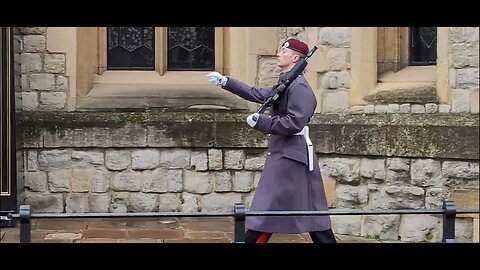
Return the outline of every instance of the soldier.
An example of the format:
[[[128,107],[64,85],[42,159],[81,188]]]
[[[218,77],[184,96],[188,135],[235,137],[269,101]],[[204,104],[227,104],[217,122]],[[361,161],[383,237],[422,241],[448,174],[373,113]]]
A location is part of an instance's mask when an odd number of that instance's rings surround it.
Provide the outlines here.
[[[250,208],[251,211],[288,211],[328,210],[327,202],[319,166],[309,134],[308,124],[315,111],[317,105],[314,93],[305,77],[301,75],[292,82],[270,109],[270,115],[255,113],[248,116],[246,121],[252,128],[269,135],[268,152],[264,168]],[[246,223],[246,243],[266,243],[273,233],[280,233],[295,234],[308,232],[314,243],[337,243],[331,227],[331,221],[329,216],[256,216],[247,218]],[[231,77],[227,77],[217,72],[211,72],[207,76],[211,84],[229,91],[249,101],[263,104],[268,99],[271,89],[251,87],[240,81]],[[284,43],[278,55],[278,65],[281,69],[280,78],[293,68],[298,61],[306,57],[309,52],[308,45],[297,39],[290,38]]]

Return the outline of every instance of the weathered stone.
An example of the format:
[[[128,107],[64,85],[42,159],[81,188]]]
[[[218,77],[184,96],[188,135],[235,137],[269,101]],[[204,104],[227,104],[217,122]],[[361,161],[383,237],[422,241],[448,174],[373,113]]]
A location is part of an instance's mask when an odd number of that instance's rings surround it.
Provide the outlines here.
[[[198,171],[207,171],[208,169],[208,156],[206,151],[193,151],[191,152],[190,161],[190,168],[195,170]]]
[[[322,107],[324,112],[344,112],[348,111],[349,105],[349,91],[336,90],[334,91],[328,91],[324,93],[323,107]]]
[[[57,170],[48,172],[48,187],[50,192],[70,192],[71,188],[71,182],[70,184],[71,176],[71,171],[69,170],[64,170],[61,169]]]
[[[159,177],[167,179],[167,191],[170,192],[179,192],[183,191],[184,187],[183,182],[183,171],[181,170],[168,170],[166,171],[161,173]]]
[[[348,49],[340,48],[332,48],[328,50],[326,57],[327,64],[329,68],[329,70],[342,70],[346,69],[350,67],[350,52]]]
[[[439,217],[428,215],[404,215],[401,220],[399,230],[399,234],[401,241],[414,242],[440,242],[442,237],[441,217]]]
[[[72,169],[71,177],[71,188],[73,192],[88,192],[90,189],[90,183],[92,183],[94,178],[95,173],[95,169]]]
[[[245,161],[245,156],[243,150],[225,150],[224,155],[225,155],[224,160],[224,165],[225,169],[238,169],[236,170],[242,169]]]
[[[205,195],[200,198],[201,208],[201,212],[232,212],[234,207],[235,203],[239,203],[243,201],[240,194],[219,194],[213,193],[211,194]]]
[[[463,69],[458,69],[457,72],[457,80],[456,82],[459,87],[472,85],[477,87],[478,89],[479,81],[479,68],[465,68]]]
[[[319,44],[321,45],[325,45],[337,47],[350,47],[350,42],[351,36],[349,27],[322,27],[319,32]]]
[[[457,218],[455,221],[455,240],[460,243],[470,243],[472,242],[473,232],[473,220],[469,218]]]
[[[399,107],[400,113],[410,113],[411,111],[411,104],[407,103],[403,104],[402,103]]]
[[[438,110],[438,105],[434,103],[429,103],[425,104],[425,112],[428,113],[436,113]]]
[[[387,113],[387,105],[375,105],[375,113]]]
[[[130,193],[129,196],[128,201],[127,208],[129,212],[154,212],[158,211],[158,196],[157,194],[135,193]]]
[[[418,113],[416,114],[421,113],[419,114],[424,113],[425,113],[425,109],[424,105],[417,104],[413,104],[411,107],[411,113]]]
[[[62,92],[44,92],[40,93],[40,107],[43,109],[51,110],[62,109],[65,107],[66,103],[66,93]]]
[[[387,113],[399,113],[400,111],[400,105],[398,104],[388,104],[387,107]]]
[[[277,57],[263,57],[259,60],[258,75],[261,76],[272,76],[272,77],[276,76],[280,73],[280,69],[277,64]]]
[[[89,212],[92,212],[105,213],[109,211],[109,201],[110,199],[109,194],[102,193],[102,194],[95,193],[91,193],[88,198]]]
[[[206,172],[185,171],[184,174],[184,187],[185,191],[192,193],[199,194],[204,194],[212,192],[213,188],[213,184],[211,181],[207,172]]]
[[[364,108],[364,113],[367,114],[374,114],[375,112],[375,105],[371,104],[367,104],[369,105],[365,105]]]
[[[148,134],[147,140],[149,146],[156,147],[200,147],[206,144],[213,146],[217,137],[215,133],[214,123],[210,122],[202,122],[194,117],[192,116],[189,120],[185,121],[184,119],[180,120],[173,120],[167,119],[164,121],[157,122],[152,120],[152,125],[148,125],[146,134]],[[191,135],[195,133],[195,137]]]
[[[157,150],[153,149],[148,149],[146,150],[141,150],[133,151],[132,154],[132,169],[136,170],[140,170],[153,169],[157,167],[160,161],[160,154]]]
[[[167,187],[168,179],[164,176],[167,174],[167,170],[166,170],[162,168],[161,169],[157,169],[153,171],[142,171],[141,174],[142,188],[142,192],[149,193],[151,192],[156,193],[160,193],[165,192],[167,191]]]
[[[369,196],[368,207],[370,208],[389,209],[422,208],[424,205],[424,190],[418,187],[400,186],[394,186],[380,187],[374,184],[369,184],[368,187],[369,191],[368,192]]]
[[[211,182],[214,183],[214,191],[217,192],[227,192],[232,191],[232,176],[230,172],[226,171],[221,171],[223,172],[209,172],[208,175],[210,179]]]
[[[109,170],[124,170],[128,168],[129,165],[130,167],[131,161],[131,156],[129,151],[127,150],[107,150],[105,156],[105,160],[106,168]]]
[[[411,176],[412,184],[415,185],[424,187],[431,186],[442,186],[441,175],[441,165],[439,161],[431,159],[412,159],[411,166]]]
[[[71,128],[59,129],[55,134],[49,133],[45,134],[44,143],[45,147],[142,147],[146,145],[146,130],[138,126],[126,124],[125,126],[120,128],[102,127],[88,128],[90,127],[78,128]]]
[[[179,211],[180,207],[182,203],[179,197],[175,194],[163,194],[159,195],[159,210],[160,212],[165,211],[169,212],[172,211]]]
[[[110,212],[119,213],[123,213],[127,212],[128,194],[127,192],[113,192],[111,195],[111,202],[109,206],[109,210]]]
[[[69,87],[69,86],[67,77],[59,75],[57,75],[56,78],[56,85],[55,90],[60,91],[65,91],[70,88]]]
[[[112,189],[115,191],[140,191],[142,187],[142,178],[143,174],[140,172],[124,171],[126,172],[120,172],[113,175],[112,184]]]
[[[164,168],[174,169],[177,168],[187,168],[189,167],[190,159],[190,152],[189,150],[181,149],[168,149],[160,152],[160,166]]]
[[[477,159],[479,154],[478,135],[478,119],[475,115],[455,114],[367,114],[316,114],[310,122],[312,140],[318,153],[336,154],[354,156],[380,156],[417,157],[447,159]],[[151,118],[158,119],[178,117],[168,113],[159,114],[131,113],[125,114],[113,112],[109,114],[96,112],[55,113],[51,112],[24,112],[16,114],[19,128],[26,128],[36,131],[46,131],[41,146],[58,148],[65,147],[146,147],[145,121]],[[203,118],[211,117],[218,120],[216,134],[223,134],[217,136],[217,144],[230,149],[245,146],[256,148],[264,148],[263,143],[258,145],[259,141],[266,141],[270,138],[253,129],[243,134],[247,113],[228,113],[208,114]],[[38,133],[31,133],[25,140],[26,145],[32,145],[42,140]],[[127,123],[118,122],[125,117],[134,119]],[[208,140],[203,142],[203,147],[211,147]],[[189,117],[189,113],[183,113],[182,117]],[[190,134],[197,131],[190,130]]]
[[[221,170],[223,167],[222,154],[222,150],[218,149],[209,149],[208,152],[208,168],[211,170]]]
[[[51,171],[59,169],[68,169],[71,167],[70,156],[68,150],[58,150],[47,150],[41,151],[38,157],[39,168],[44,171]]]
[[[47,176],[46,172],[39,171],[35,172],[28,172],[28,171],[24,173],[24,178],[25,176],[24,183],[25,187],[32,191],[46,191],[47,189]]]
[[[29,88],[36,90],[42,90],[46,91],[55,89],[55,79],[53,74],[31,74],[29,78]]]
[[[337,181],[343,183],[353,185],[357,185],[360,181],[359,171],[360,169],[360,159],[352,158],[321,158],[319,164],[321,169],[322,175],[331,177]]]
[[[465,41],[465,34],[466,30],[465,27],[449,27],[449,42],[452,43],[460,43]]]
[[[66,196],[65,201],[65,211],[68,213],[82,213],[87,212],[89,211],[88,206],[87,198],[87,194],[79,193],[71,193]]]
[[[439,209],[443,207],[443,202],[449,199],[450,195],[449,191],[445,189],[441,188],[430,188],[426,190],[425,201],[425,207],[428,208]]]
[[[478,43],[479,41],[479,27],[466,27],[465,32],[466,41],[469,42],[473,43],[476,42]],[[478,54],[478,51],[477,52]]]
[[[39,105],[38,98],[38,94],[35,92],[22,92],[22,109],[25,111],[30,111],[35,110],[37,109]]]
[[[21,64],[22,62],[21,68],[21,72],[23,73],[36,72],[41,72],[42,70],[42,60],[39,54],[29,53],[22,53],[21,56]]]
[[[38,162],[37,156],[38,158],[38,152],[34,150],[29,150],[27,156],[27,170],[30,171],[38,171],[39,167]]]
[[[454,68],[477,67],[478,69],[479,64],[478,41],[476,44],[468,43],[461,43],[452,45],[451,56],[453,63],[452,63]]]
[[[336,215],[332,215],[334,216],[331,216],[332,225],[332,229],[335,234],[342,234],[360,236],[361,234],[361,221],[362,217],[360,215],[350,216]]]
[[[264,154],[260,155],[262,156],[247,156],[247,157],[245,161],[245,169],[247,170],[262,171],[264,168],[264,166],[266,159]]]
[[[75,168],[92,168],[92,165],[103,165],[104,163],[104,156],[103,152],[97,151],[82,151],[72,150],[72,167]]]
[[[191,193],[182,192],[181,195],[182,204],[180,208],[182,212],[199,212],[199,207],[198,203],[200,196],[201,195],[189,194]]]
[[[430,103],[434,103],[438,102],[438,98],[436,90],[436,87],[434,83],[425,83],[421,84],[415,83],[399,83],[391,86],[386,89],[379,89],[363,97],[364,100],[370,102],[378,104],[405,103],[419,104]]]
[[[110,186],[110,178],[112,177],[110,172],[104,169],[95,169],[94,174],[91,185],[91,190],[92,192],[101,193],[106,192],[109,190]]]
[[[238,192],[250,192],[253,188],[253,176],[254,176],[253,172],[243,171],[238,171],[234,173],[233,187],[233,191]]]
[[[360,106],[356,105],[355,106],[351,106],[349,109],[350,114],[351,113],[360,114],[364,113],[364,106]]]
[[[362,216],[361,232],[361,236],[371,239],[392,240],[398,240],[398,231],[400,223],[401,215],[387,215],[383,216]]]
[[[368,189],[366,185],[356,186],[337,184],[336,187],[336,206],[339,208],[360,208],[366,205],[368,201]]]
[[[363,158],[361,159],[360,170],[360,176],[361,176],[368,179],[372,179],[378,182],[382,182],[386,179],[385,160],[383,159],[371,159]]]
[[[442,165],[442,171],[444,176],[447,177],[463,178],[470,179],[478,179],[479,175],[479,165],[480,164],[476,163],[461,161],[444,161]]]
[[[44,68],[45,72],[52,73],[65,73],[65,68],[66,64],[65,59],[65,55],[63,54],[45,54],[45,59]]]
[[[441,113],[449,113],[450,111],[450,105],[448,104],[440,104],[438,108],[438,112]]]
[[[19,33],[22,34],[27,34],[25,35],[34,34],[45,34],[47,30],[47,27],[19,27]]]
[[[39,35],[28,35],[23,37],[23,51],[26,52],[33,52],[33,53],[37,52],[41,52],[45,51],[46,45],[46,41],[45,36]]]
[[[59,213],[63,212],[64,208],[63,201],[63,194],[55,194],[33,193],[28,192],[24,193],[25,203],[31,206],[31,211],[34,213]]]

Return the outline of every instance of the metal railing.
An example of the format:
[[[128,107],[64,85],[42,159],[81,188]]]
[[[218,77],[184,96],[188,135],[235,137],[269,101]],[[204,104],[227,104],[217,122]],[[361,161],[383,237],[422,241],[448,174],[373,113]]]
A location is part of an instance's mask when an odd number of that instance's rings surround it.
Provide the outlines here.
[[[457,209],[453,201],[444,201],[442,209],[410,209],[388,210],[339,210],[317,211],[246,211],[246,206],[242,203],[235,203],[233,212],[222,212],[208,213],[196,212],[192,213],[178,212],[155,212],[133,213],[31,213],[30,205],[21,205],[18,214],[9,214],[8,219],[19,219],[20,227],[20,243],[31,243],[31,219],[54,219],[77,218],[149,218],[172,217],[234,217],[234,243],[245,243],[245,221],[247,216],[290,216],[353,215],[391,215],[422,214],[443,215],[443,230],[442,243],[455,243],[455,219],[457,214],[480,214],[480,209]]]

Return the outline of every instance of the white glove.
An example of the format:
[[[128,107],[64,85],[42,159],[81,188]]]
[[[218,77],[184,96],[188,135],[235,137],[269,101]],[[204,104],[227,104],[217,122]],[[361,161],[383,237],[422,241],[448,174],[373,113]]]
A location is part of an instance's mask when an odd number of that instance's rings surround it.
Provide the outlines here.
[[[212,85],[216,86],[220,85],[225,86],[225,85],[228,80],[228,78],[217,72],[212,72],[207,75],[209,81]]]
[[[250,115],[249,115],[246,120],[247,120],[247,123],[253,128],[256,124],[259,118],[259,114],[258,113],[254,113]]]

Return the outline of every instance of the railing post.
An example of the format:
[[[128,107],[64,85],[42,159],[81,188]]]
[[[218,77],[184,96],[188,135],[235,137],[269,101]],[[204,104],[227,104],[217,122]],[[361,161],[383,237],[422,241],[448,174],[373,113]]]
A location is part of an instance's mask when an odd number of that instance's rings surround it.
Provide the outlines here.
[[[19,212],[20,232],[20,243],[30,243],[31,241],[31,212],[30,205],[21,205],[20,208]]]
[[[235,243],[245,243],[245,209],[246,209],[244,204],[242,203],[236,203],[234,207],[234,218],[235,222],[234,227],[234,239]]]
[[[452,201],[444,201],[443,206],[444,213],[443,214],[443,233],[442,242],[445,243],[455,243],[455,226],[456,210],[455,203]]]

